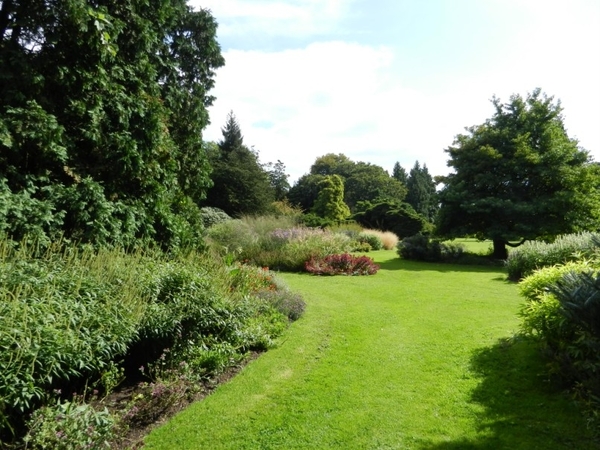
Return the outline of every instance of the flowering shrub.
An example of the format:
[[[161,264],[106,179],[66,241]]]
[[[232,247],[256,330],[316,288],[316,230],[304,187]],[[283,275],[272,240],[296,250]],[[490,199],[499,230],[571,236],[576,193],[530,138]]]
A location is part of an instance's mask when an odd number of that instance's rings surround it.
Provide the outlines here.
[[[51,406],[45,406],[35,411],[29,423],[29,432],[25,439],[29,448],[38,449],[46,449],[69,450],[84,449],[97,450],[110,448],[109,442],[113,435],[113,429],[115,425],[115,418],[111,416],[107,409],[97,410],[90,405],[76,399],[72,402],[68,401]]]
[[[236,263],[234,268],[230,270],[231,280],[231,286],[229,290],[252,294],[264,290],[276,290],[277,286],[275,282],[274,275],[269,269],[268,267],[257,267],[241,263]]]
[[[357,257],[347,253],[342,254],[335,254],[326,256],[322,258],[311,258],[306,264],[306,270],[311,273],[321,275],[374,275],[379,269],[379,265],[375,264],[373,260],[366,256]]]

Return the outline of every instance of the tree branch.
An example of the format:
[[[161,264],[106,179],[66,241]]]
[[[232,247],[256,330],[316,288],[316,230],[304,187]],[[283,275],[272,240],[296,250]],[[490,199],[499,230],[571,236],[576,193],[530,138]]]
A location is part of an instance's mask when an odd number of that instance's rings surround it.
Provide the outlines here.
[[[525,243],[526,242],[526,238],[523,238],[520,242],[516,243],[511,243],[507,241],[505,241],[505,244],[513,248],[515,248]]]

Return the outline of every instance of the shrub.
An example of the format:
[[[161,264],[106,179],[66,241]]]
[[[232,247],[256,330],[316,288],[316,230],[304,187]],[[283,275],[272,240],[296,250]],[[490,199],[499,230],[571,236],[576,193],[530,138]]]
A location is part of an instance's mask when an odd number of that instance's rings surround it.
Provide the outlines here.
[[[398,253],[402,258],[410,260],[427,261],[441,261],[442,251],[439,241],[429,239],[428,237],[421,234],[417,234],[403,239],[397,245]]]
[[[207,241],[211,248],[219,254],[224,255],[228,253],[233,253],[243,259],[245,255],[252,253],[258,246],[259,236],[245,220],[235,219],[215,225],[208,229],[206,235]]]
[[[528,300],[519,312],[522,319],[521,328],[523,332],[539,341],[545,354],[550,358],[549,373],[575,389],[578,397],[586,399],[592,415],[597,415],[600,410],[600,328],[600,273],[597,262],[579,261],[540,269],[520,282],[520,293]]]
[[[453,243],[445,242],[440,244],[441,256],[441,260],[445,262],[458,262],[462,258],[465,253],[465,248],[463,244],[457,243]]]
[[[127,254],[117,250],[77,249],[57,246],[43,253],[35,246],[18,245],[9,241],[0,241],[0,389],[0,437],[4,441],[14,440],[24,433],[25,418],[36,409],[52,403],[57,388],[65,392],[80,392],[86,386],[103,387],[107,392],[121,382],[124,376],[139,375],[138,368],[152,366],[159,360],[174,367],[186,360],[197,377],[208,378],[238,361],[248,350],[268,348],[288,324],[287,311],[281,312],[277,305],[257,295],[259,291],[280,289],[269,270],[241,265],[225,267],[193,252],[175,256],[156,252]],[[52,408],[39,413],[45,417],[52,413]],[[32,435],[43,436],[35,430]]]
[[[375,233],[365,230],[358,235],[357,240],[360,243],[366,243],[374,250],[379,250],[383,247],[383,243],[380,237]]]
[[[0,251],[0,321],[0,415],[0,433],[20,426],[22,417],[49,398],[52,388],[71,383],[85,377],[95,378],[111,367],[112,360],[126,352],[128,347],[136,337],[138,324],[144,312],[142,287],[149,272],[147,264],[141,255],[126,255],[106,250],[95,253],[90,250],[48,253],[42,258],[35,258],[30,255],[36,251],[23,246],[11,252],[6,245]]]
[[[319,275],[373,275],[379,270],[379,266],[371,258],[364,256],[357,257],[347,253],[343,254],[334,254],[319,258],[312,257],[306,264],[306,270],[311,273]]]
[[[45,406],[35,411],[29,422],[29,431],[25,439],[28,448],[38,449],[75,450],[85,449],[98,450],[110,448],[110,442],[113,437],[113,432],[117,420],[109,413],[107,409],[97,410],[91,405],[76,401],[66,401],[52,406]]]
[[[287,289],[274,290],[265,290],[257,292],[257,296],[265,300],[276,308],[281,313],[285,315],[289,320],[294,321],[298,320],[304,312],[306,305],[301,295],[292,292]]]
[[[600,233],[583,232],[582,233],[559,236],[553,243],[547,243],[534,241],[530,241],[515,249],[510,252],[506,262],[509,279],[516,281],[527,276],[540,268],[575,260],[583,256],[588,256],[593,254],[600,246]]]
[[[202,207],[200,211],[201,218],[204,228],[210,228],[210,227],[233,219],[230,216],[222,210],[218,208],[214,207]]]

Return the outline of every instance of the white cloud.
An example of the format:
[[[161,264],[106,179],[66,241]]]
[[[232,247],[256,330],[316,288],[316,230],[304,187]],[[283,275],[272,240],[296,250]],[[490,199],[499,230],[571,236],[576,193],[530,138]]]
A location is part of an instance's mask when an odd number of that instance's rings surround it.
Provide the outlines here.
[[[309,36],[319,33],[331,32],[344,14],[351,3],[347,0],[218,0],[194,0],[189,3],[196,8],[210,9],[214,16],[219,18],[219,36],[226,36],[263,35]]]
[[[259,150],[263,162],[283,160],[293,181],[308,171],[315,158],[329,152],[343,153],[353,159],[379,164],[390,171],[396,160],[409,170],[415,160],[426,163],[433,175],[447,173],[445,148],[468,126],[481,123],[494,112],[488,100],[495,94],[505,101],[513,93],[525,94],[538,87],[562,100],[569,136],[576,137],[600,161],[600,62],[598,17],[591,14],[588,19],[575,9],[564,10],[564,2],[530,3],[532,17],[527,28],[511,29],[502,25],[485,39],[506,39],[505,51],[487,59],[475,54],[467,71],[451,67],[448,73],[436,73],[423,84],[414,82],[414,69],[393,46],[376,47],[340,41],[316,42],[302,48],[268,52],[232,50],[224,52],[226,66],[218,71],[214,93],[217,99],[210,111],[213,124],[206,130],[205,139],[218,140],[229,109],[236,114],[247,144]],[[244,26],[255,27],[258,22],[269,33],[288,21],[296,23],[299,32],[312,33],[317,25],[309,23],[312,17],[340,18],[345,1],[252,2],[229,0],[214,2],[214,12],[218,19],[242,16],[256,18]],[[424,54],[422,58],[435,60],[439,55]],[[266,13],[267,4],[273,9]]]

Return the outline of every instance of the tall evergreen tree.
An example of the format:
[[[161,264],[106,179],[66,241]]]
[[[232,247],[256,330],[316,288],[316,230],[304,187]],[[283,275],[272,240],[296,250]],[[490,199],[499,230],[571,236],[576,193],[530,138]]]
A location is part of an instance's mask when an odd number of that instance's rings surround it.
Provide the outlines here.
[[[271,184],[270,174],[260,164],[258,155],[243,144],[243,139],[240,128],[234,114],[230,112],[227,119],[226,125],[222,128],[223,138],[218,144],[219,151],[214,155],[211,161],[213,169],[212,175],[213,187],[209,190],[205,205],[219,208],[232,216],[238,216],[246,214],[260,214],[269,210],[271,204],[275,199],[275,191]]]
[[[426,219],[431,222],[434,220],[437,209],[437,200],[436,185],[427,168],[426,165],[420,166],[419,162],[416,161],[408,176],[407,185],[408,193],[407,191],[406,202],[410,204],[414,209]]]
[[[393,168],[392,177],[406,186],[408,181],[408,175],[405,169],[401,166],[399,162],[396,162]]]

